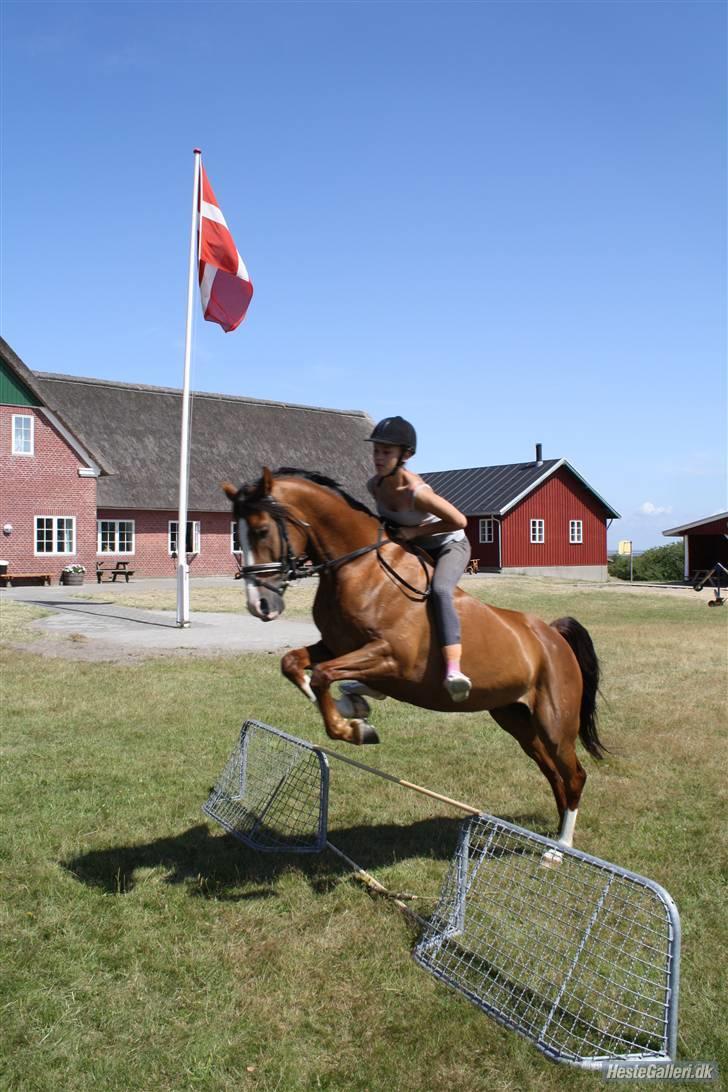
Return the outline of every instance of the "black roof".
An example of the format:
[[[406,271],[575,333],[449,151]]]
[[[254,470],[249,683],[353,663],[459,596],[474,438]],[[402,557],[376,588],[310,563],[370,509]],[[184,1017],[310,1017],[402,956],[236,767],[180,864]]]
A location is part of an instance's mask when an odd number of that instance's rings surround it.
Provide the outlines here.
[[[421,477],[439,494],[449,501],[466,516],[502,516],[521,499],[562,467],[567,468],[596,498],[604,507],[609,517],[619,519],[619,514],[607,504],[564,458],[532,462],[423,473]]]
[[[364,443],[374,424],[364,411],[328,409],[196,391],[191,398],[191,431],[188,505],[190,511],[227,511],[230,503],[219,487],[224,480],[237,485],[259,478],[263,465],[275,469],[283,465],[318,471],[338,481],[352,495],[366,502],[366,481],[370,473],[370,446]],[[98,478],[97,503],[100,507],[176,510],[178,500],[181,412],[181,390],[47,373],[35,372],[35,385],[89,450],[99,453],[111,475]]]

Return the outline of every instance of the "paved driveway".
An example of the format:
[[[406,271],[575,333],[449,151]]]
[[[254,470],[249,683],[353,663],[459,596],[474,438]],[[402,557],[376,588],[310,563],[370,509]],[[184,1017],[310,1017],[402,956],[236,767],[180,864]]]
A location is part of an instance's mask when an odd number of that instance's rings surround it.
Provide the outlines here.
[[[259,621],[243,610],[239,613],[191,613],[191,627],[183,629],[177,627],[174,613],[126,607],[109,601],[109,585],[97,586],[89,585],[82,588],[57,586],[47,587],[30,586],[2,590],[0,594],[0,610],[4,601],[11,600],[52,610],[52,614],[31,624],[40,637],[19,646],[46,655],[89,660],[138,660],[161,654],[190,654],[203,655],[236,654],[248,651],[274,652],[315,642],[319,636],[316,627],[310,621],[283,618],[270,623]],[[175,580],[135,581],[136,588],[174,590]],[[221,582],[211,577],[209,584]]]

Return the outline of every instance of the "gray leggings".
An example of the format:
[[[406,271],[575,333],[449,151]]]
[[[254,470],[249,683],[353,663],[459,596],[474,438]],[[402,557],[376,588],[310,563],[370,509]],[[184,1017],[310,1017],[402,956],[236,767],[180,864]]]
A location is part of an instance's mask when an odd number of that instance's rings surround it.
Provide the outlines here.
[[[441,647],[461,643],[460,621],[453,603],[453,593],[468,564],[471,552],[469,540],[465,538],[447,543],[443,546],[425,549],[435,564],[430,595],[433,609],[436,630]]]

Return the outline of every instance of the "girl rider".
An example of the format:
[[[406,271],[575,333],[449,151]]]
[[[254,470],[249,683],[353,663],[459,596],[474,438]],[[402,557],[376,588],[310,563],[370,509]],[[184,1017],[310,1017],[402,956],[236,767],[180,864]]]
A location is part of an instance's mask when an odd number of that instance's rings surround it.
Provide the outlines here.
[[[373,460],[376,473],[366,484],[375,501],[378,513],[386,523],[391,537],[401,542],[412,542],[427,553],[434,563],[431,594],[436,631],[441,648],[445,667],[444,685],[454,703],[466,701],[471,689],[470,679],[460,671],[461,639],[459,618],[453,603],[453,593],[470,559],[470,546],[465,531],[466,517],[405,465],[408,458],[415,454],[417,441],[414,427],[400,416],[386,418],[377,424],[367,442],[373,442]],[[357,696],[364,694],[374,697],[383,696],[356,682],[340,684],[345,695],[340,712],[349,712],[343,705],[350,696],[357,716]]]

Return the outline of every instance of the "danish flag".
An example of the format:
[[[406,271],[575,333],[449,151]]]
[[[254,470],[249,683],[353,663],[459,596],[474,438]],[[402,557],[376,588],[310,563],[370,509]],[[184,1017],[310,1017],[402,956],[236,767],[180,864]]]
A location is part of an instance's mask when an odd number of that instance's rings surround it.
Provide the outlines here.
[[[204,168],[200,162],[201,178],[200,201],[199,280],[202,308],[205,320],[218,323],[226,333],[235,330],[244,319],[253,293],[253,286],[245,265],[237,249],[218,204]]]

